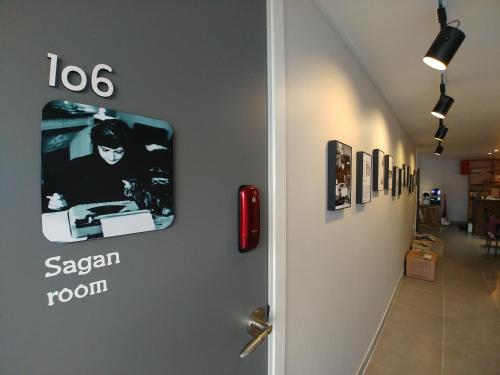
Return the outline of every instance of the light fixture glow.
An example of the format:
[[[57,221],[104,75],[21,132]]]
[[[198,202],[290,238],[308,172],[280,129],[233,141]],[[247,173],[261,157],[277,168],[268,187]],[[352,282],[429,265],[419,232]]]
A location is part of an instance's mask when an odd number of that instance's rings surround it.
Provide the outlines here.
[[[427,56],[423,58],[423,62],[432,68],[437,70],[442,71],[446,70],[447,66],[442,62],[432,57],[427,57]]]
[[[445,117],[444,115],[438,112],[432,111],[431,110],[431,114],[436,117],[440,119],[444,119]]]
[[[498,152],[498,149],[494,149],[494,152]]]
[[[492,153],[490,152],[488,152],[488,155],[492,155]]]
[[[439,141],[438,146],[437,146],[435,151],[434,153],[439,156],[440,155],[441,155],[444,149],[441,143],[441,141]]]

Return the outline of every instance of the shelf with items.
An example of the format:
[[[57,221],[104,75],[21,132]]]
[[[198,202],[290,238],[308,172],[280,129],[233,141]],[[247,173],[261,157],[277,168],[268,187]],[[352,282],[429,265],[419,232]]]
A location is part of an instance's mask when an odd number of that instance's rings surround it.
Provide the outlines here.
[[[500,190],[500,159],[491,159],[487,160],[469,160],[461,162],[461,174],[468,174],[468,217],[471,218],[474,214],[473,209],[473,200],[491,199],[495,199],[499,198]]]

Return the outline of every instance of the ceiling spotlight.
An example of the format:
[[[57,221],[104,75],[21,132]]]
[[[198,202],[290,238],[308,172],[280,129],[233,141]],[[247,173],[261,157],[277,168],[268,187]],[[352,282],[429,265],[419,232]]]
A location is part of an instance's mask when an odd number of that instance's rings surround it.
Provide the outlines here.
[[[440,5],[437,11],[438,15],[438,19],[441,25],[441,29],[439,33],[423,59],[424,63],[425,63],[432,68],[439,70],[445,70],[465,38],[465,34],[460,30],[458,28],[460,21],[453,21],[450,23],[458,22],[457,27],[448,26],[447,22],[446,9]]]
[[[431,112],[432,115],[440,119],[445,118],[452,105],[455,100],[450,96],[446,95],[446,86],[444,82],[444,73],[441,73],[441,83],[439,86],[439,90],[441,94],[438,101],[434,107]]]
[[[490,152],[488,152],[488,155],[492,155],[492,153]]]
[[[439,141],[438,146],[437,145],[436,149],[434,153],[437,155],[441,155],[444,149],[441,143],[441,141]]]
[[[498,149],[494,149],[494,152],[498,152]]]
[[[438,101],[431,112],[432,115],[438,118],[443,119],[447,116],[446,115],[453,104],[455,99],[451,97],[444,94],[441,94],[441,95]]]
[[[444,141],[444,139],[448,130],[448,128],[443,124],[443,120],[440,120],[440,123],[438,128],[436,132],[434,137],[435,139],[440,141]]]

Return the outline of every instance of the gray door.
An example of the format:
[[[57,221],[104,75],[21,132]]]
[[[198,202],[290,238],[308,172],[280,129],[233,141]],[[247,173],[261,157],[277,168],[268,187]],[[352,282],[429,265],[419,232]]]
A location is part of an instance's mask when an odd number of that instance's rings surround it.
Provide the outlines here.
[[[0,44],[3,50],[0,65],[0,103],[1,125],[0,148],[0,206],[2,214],[0,233],[0,374],[58,375],[81,374],[261,375],[267,373],[267,352],[264,344],[245,360],[239,358],[240,351],[249,340],[246,331],[246,320],[255,308],[267,306],[267,236],[266,231],[267,161],[266,4],[265,0],[79,1],[1,1],[0,6]],[[43,105],[55,99],[105,107],[168,121],[174,129],[175,221],[170,228],[153,232],[65,244],[49,242],[42,234],[40,215],[40,122]],[[82,92],[73,92],[60,85],[50,88],[48,52],[58,53],[62,66],[77,65],[90,76],[93,66],[101,62],[111,66],[115,93],[110,99],[98,96],[88,87]],[[248,254],[238,252],[238,186],[252,183],[260,188],[262,200],[262,234],[259,246]],[[96,269],[86,275],[70,274],[46,279],[45,259],[56,256],[73,260],[116,251],[120,253],[120,264]],[[49,306],[46,293],[102,279],[107,280],[108,292]]]

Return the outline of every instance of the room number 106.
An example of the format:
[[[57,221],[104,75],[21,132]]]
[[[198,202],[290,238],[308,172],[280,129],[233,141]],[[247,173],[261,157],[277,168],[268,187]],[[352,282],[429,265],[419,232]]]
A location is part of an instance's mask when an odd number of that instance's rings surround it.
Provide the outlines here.
[[[61,79],[64,86],[68,89],[74,91],[83,91],[87,85],[87,75],[80,67],[72,65],[64,67],[61,73]],[[114,88],[113,83],[107,78],[98,76],[101,71],[104,70],[108,72],[112,72],[112,68],[105,64],[97,64],[92,71],[91,80],[91,85],[94,92],[101,97],[109,97],[113,94]],[[50,60],[49,81],[49,86],[55,87],[57,76],[58,55],[50,53],[46,54]],[[78,84],[72,84],[67,77],[73,73],[79,75],[80,80]],[[100,87],[104,88],[105,85],[106,90],[101,90]]]

